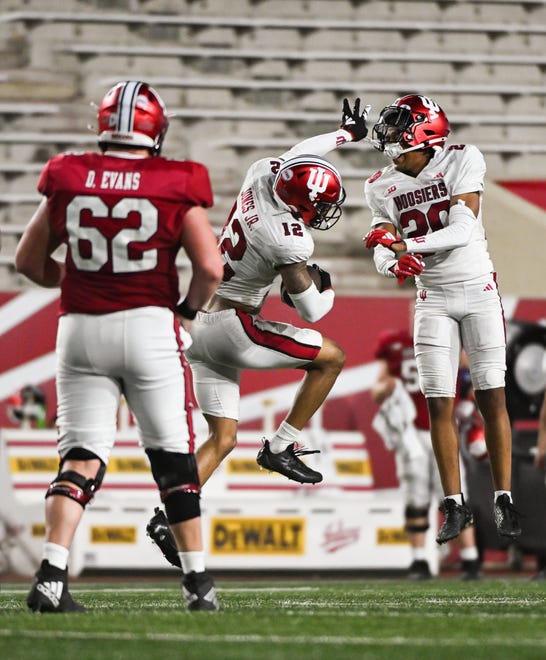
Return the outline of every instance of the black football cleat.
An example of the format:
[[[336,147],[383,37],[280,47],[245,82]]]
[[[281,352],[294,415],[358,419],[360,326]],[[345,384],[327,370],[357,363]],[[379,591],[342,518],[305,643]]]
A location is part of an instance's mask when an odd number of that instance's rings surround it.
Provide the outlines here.
[[[462,574],[461,579],[464,581],[474,581],[482,579],[481,563],[479,559],[473,560],[462,560]]]
[[[308,467],[298,456],[319,453],[319,450],[308,450],[297,447],[296,443],[290,444],[286,449],[279,453],[274,453],[270,450],[269,441],[264,438],[262,447],[259,451],[257,457],[257,462],[261,467],[271,471],[279,473],[294,481],[313,484],[321,482],[323,478],[322,474]]]
[[[48,560],[43,560],[39,569],[35,576],[35,580],[27,597],[27,605],[32,611],[42,613],[52,613],[83,612],[87,609],[82,605],[74,601],[68,590],[67,579],[67,569],[63,570],[49,564]]]
[[[501,536],[514,539],[520,536],[522,531],[519,522],[519,514],[507,494],[501,494],[496,500],[494,506],[494,515],[498,533]]]
[[[414,560],[410,566],[408,570],[408,579],[417,581],[428,580],[432,578],[428,562],[425,560]]]
[[[473,524],[473,515],[471,509],[463,502],[461,506],[452,498],[446,497],[442,502],[439,509],[444,515],[444,519],[441,527],[437,535],[436,540],[437,544],[443,544],[459,536],[460,532],[467,527]]]
[[[194,571],[184,575],[182,582],[182,591],[188,611],[218,611],[222,609],[218,600],[212,577],[206,571],[198,573]]]
[[[146,530],[147,534],[159,548],[165,557],[172,565],[180,568],[181,564],[175,539],[170,528],[166,515],[159,507],[155,507],[154,514],[148,523]]]

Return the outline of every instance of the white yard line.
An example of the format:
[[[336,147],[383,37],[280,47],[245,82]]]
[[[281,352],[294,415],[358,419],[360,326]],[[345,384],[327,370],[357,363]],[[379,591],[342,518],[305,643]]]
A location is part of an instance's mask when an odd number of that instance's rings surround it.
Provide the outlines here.
[[[281,644],[318,645],[348,645],[357,646],[366,645],[424,647],[437,647],[438,643],[436,639],[397,636],[387,637],[360,636],[356,637],[339,636],[302,636],[256,635],[232,635],[160,633],[94,632],[80,632],[63,630],[55,631],[45,631],[0,629],[0,637],[11,637],[41,639],[53,639],[58,638],[67,639],[144,641],[148,640],[178,643],[182,642],[234,643]],[[487,646],[518,647],[546,648],[546,639],[538,640],[523,639],[489,638]],[[483,638],[474,639],[468,637],[463,640],[442,638],[442,646],[463,647],[483,647],[484,643]]]

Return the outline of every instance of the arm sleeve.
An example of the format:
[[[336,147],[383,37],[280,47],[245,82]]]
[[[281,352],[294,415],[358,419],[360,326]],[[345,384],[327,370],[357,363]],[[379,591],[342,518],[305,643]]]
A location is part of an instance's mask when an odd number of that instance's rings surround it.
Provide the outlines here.
[[[426,235],[420,236],[413,238],[403,239],[407,247],[407,252],[414,253],[449,250],[460,247],[468,244],[477,221],[473,213],[465,204],[461,199],[456,204],[451,207],[449,213],[449,224],[444,228]]]
[[[308,138],[295,145],[289,150],[281,155],[280,158],[286,160],[304,154],[313,154],[322,156],[348,142],[352,141],[352,135],[343,129],[339,129],[332,132]]]
[[[391,270],[397,263],[397,259],[393,257],[393,252],[387,248],[381,245],[374,247],[373,258],[377,271],[382,275],[389,278],[396,278],[395,274]]]
[[[317,321],[328,313],[332,309],[335,296],[334,290],[330,288],[320,293],[314,283],[307,289],[300,293],[292,294],[288,294],[293,302],[296,309],[301,318],[308,322],[313,322]]]

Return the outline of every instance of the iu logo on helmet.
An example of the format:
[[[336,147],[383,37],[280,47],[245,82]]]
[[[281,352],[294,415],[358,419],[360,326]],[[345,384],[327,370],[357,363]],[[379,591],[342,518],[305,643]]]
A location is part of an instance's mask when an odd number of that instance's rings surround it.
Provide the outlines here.
[[[429,112],[430,119],[433,120],[437,118],[440,110],[440,108],[437,103],[433,100],[429,98],[424,96],[419,96],[420,99],[425,108],[427,108]]]
[[[310,191],[309,198],[311,201],[315,200],[318,194],[326,191],[330,180],[330,174],[325,169],[318,167],[311,167],[309,177],[307,182],[307,186]]]

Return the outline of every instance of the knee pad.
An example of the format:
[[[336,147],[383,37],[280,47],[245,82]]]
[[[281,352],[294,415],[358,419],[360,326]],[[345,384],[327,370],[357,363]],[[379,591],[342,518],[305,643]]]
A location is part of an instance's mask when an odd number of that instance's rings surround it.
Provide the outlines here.
[[[411,505],[405,507],[406,529],[409,532],[426,532],[429,528],[428,516],[429,508],[427,507],[418,507]],[[416,520],[423,518],[427,521],[423,523],[417,523]]]
[[[84,508],[94,496],[101,486],[105,471],[106,466],[100,458],[92,452],[82,448],[75,448],[70,450],[61,461],[58,474],[51,483],[46,493],[45,498],[55,495],[65,496],[75,501]],[[72,470],[63,471],[64,462],[69,459],[82,461],[98,459],[100,462],[100,466],[94,478],[88,478]],[[60,482],[69,482],[69,484],[59,483]]]
[[[200,487],[196,460],[194,454],[185,454],[152,449],[145,449],[150,461],[153,476],[160,492],[161,500],[164,504],[167,517],[170,524],[181,522],[200,516]]]

